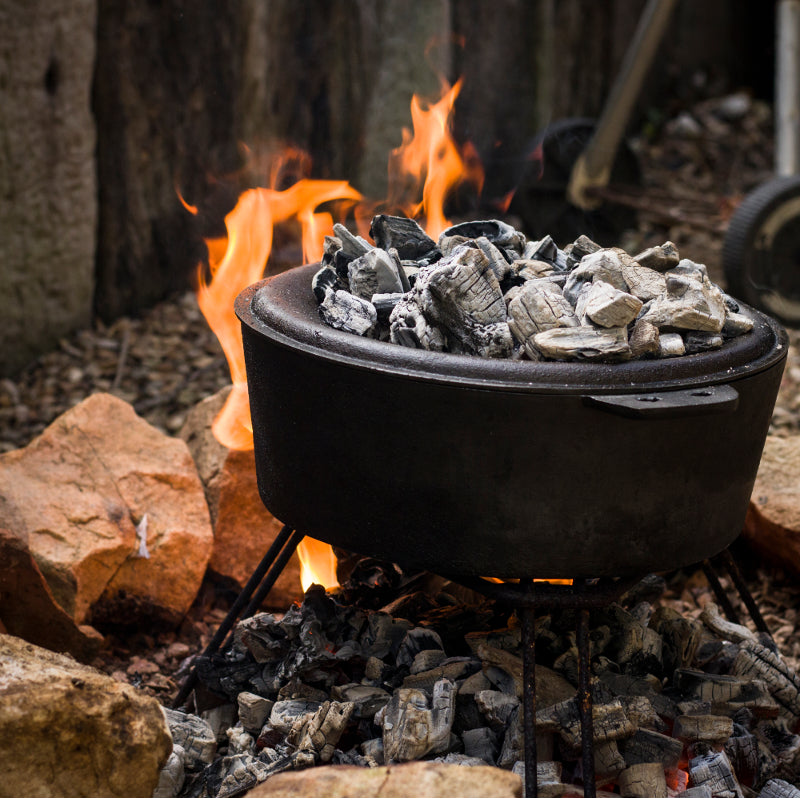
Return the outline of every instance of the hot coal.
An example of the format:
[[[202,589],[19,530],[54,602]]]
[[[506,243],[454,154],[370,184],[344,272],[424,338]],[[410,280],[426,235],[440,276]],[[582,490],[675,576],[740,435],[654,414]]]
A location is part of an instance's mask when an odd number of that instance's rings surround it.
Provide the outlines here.
[[[489,764],[524,773],[521,697],[523,691],[520,625],[513,612],[426,573],[411,576],[372,558],[354,566],[351,579],[337,595],[312,586],[302,602],[281,615],[262,613],[238,624],[230,651],[202,663],[201,679],[217,696],[215,708],[195,707],[196,714],[168,713],[176,747],[163,781],[163,796],[234,796],[280,771],[326,763],[371,766],[414,759],[439,760],[466,765]],[[800,780],[800,679],[782,659],[770,637],[726,620],[710,602],[698,619],[686,617],[662,603],[663,579],[651,575],[615,604],[591,612],[590,627],[595,769],[599,785],[620,796],[664,796],[667,786],[671,796],[794,796]],[[566,610],[536,615],[537,741],[541,793],[554,797],[580,791],[580,719],[576,697],[575,611]]]
[[[464,222],[444,230],[436,243],[415,222],[407,218],[377,215],[369,228],[376,247],[339,224],[334,227],[335,236],[326,238],[322,267],[311,282],[324,322],[348,332],[414,348],[495,358],[611,362],[645,358],[668,358],[715,349],[752,329],[752,321],[709,279],[705,265],[683,258],[669,241],[632,256],[619,248],[602,248],[584,235],[562,249],[548,236],[532,242],[507,223],[497,220]]]

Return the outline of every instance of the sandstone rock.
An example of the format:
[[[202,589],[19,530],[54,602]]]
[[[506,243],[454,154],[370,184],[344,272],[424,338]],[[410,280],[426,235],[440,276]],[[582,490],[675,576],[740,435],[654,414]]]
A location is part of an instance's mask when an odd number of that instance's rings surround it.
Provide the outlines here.
[[[131,796],[150,797],[158,783],[160,770],[172,752],[172,742],[164,717],[156,700],[141,694],[128,684],[119,683],[89,667],[82,666],[69,657],[42,649],[13,636],[0,635],[0,760],[3,767],[3,795],[8,796]]]
[[[768,435],[746,518],[744,532],[745,537],[753,547],[771,559],[776,560],[789,570],[800,573],[800,481],[800,436],[782,437]]]
[[[350,766],[323,766],[295,772],[285,772],[271,777],[248,792],[244,797],[522,797],[522,782],[519,776],[509,771],[489,766],[464,766],[420,761],[405,764],[365,768]]]
[[[109,394],[94,394],[61,416],[27,447],[0,456],[0,523],[28,545],[59,605],[79,624],[91,620],[96,622],[130,612],[151,614],[171,622],[180,620],[194,600],[210,554],[212,535],[203,491],[186,443],[164,435],[138,416],[130,405]]]
[[[102,636],[91,626],[78,626],[74,621],[55,600],[42,573],[24,542],[9,531],[0,529],[0,618],[5,632],[52,650],[69,652],[75,657],[85,661],[89,660],[102,643]]]
[[[214,533],[214,540],[209,569],[221,576],[231,579],[240,587],[244,585],[281,529],[282,524],[269,513],[261,501],[257,486],[254,451],[230,450],[216,440],[211,430],[211,424],[221,409],[231,388],[226,388],[201,402],[191,410],[179,435],[188,444],[204,487]],[[267,598],[268,606],[283,610],[294,600],[302,596],[300,581],[300,562],[294,554]]]

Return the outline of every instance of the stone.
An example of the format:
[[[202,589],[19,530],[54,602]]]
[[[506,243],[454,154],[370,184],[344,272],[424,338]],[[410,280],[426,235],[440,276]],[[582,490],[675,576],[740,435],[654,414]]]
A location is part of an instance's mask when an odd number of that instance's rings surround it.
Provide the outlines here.
[[[800,487],[796,477],[800,472],[800,434],[784,438],[770,435],[766,441],[745,521],[744,535],[750,545],[757,551],[796,574],[800,574]]]
[[[197,404],[189,413],[179,436],[186,442],[193,457],[204,489],[213,529],[213,547],[208,567],[213,574],[234,582],[238,588],[243,587],[282,528],[282,524],[265,508],[259,496],[255,468],[254,450],[232,450],[218,442],[211,429],[212,422],[221,409],[230,390],[229,386]],[[299,558],[294,553],[264,602],[268,607],[283,610],[302,595]]]
[[[459,765],[419,761],[406,764],[383,766],[367,769],[350,766],[323,766],[296,772],[285,772],[271,777],[247,793],[244,797],[522,797],[522,782],[519,776],[509,771],[489,766],[463,767]]]
[[[58,418],[25,448],[0,455],[0,524],[28,545],[58,604],[79,624],[111,618],[124,623],[126,614],[140,618],[146,614],[174,624],[184,616],[196,596],[211,552],[212,534],[205,498],[195,465],[184,441],[164,435],[136,414],[132,406],[111,394],[94,394]]]
[[[0,635],[0,762],[3,766],[3,794],[7,796],[129,796],[150,797],[159,782],[160,771],[172,753],[173,745],[166,721],[156,700],[89,667],[81,665],[68,656],[54,653],[9,635]]]

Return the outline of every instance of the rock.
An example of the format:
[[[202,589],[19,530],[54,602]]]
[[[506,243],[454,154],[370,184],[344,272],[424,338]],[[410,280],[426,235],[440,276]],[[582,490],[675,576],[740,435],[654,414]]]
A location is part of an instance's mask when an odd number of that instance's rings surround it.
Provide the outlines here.
[[[3,766],[3,794],[7,796],[129,796],[150,797],[158,784],[160,771],[172,752],[173,745],[164,716],[157,701],[88,667],[80,665],[68,656],[53,653],[9,635],[0,635],[0,762]]]
[[[43,575],[26,544],[9,531],[0,529],[0,619],[6,632],[52,650],[69,653],[83,661],[89,661],[103,641],[102,637],[93,627],[86,625],[78,626],[56,601]]]
[[[522,797],[522,783],[519,776],[509,771],[489,766],[463,767],[459,765],[428,762],[413,762],[406,764],[374,767],[369,769],[350,766],[326,766],[307,769],[300,772],[285,772],[271,777],[247,793],[244,797]]]
[[[745,522],[744,535],[753,548],[780,564],[787,569],[800,574],[800,485],[796,479],[800,471],[800,435],[783,438],[775,436],[767,437]]]
[[[229,386],[197,404],[190,412],[178,436],[185,440],[194,459],[204,488],[214,534],[213,548],[208,568],[217,575],[231,580],[242,588],[282,528],[282,523],[274,518],[264,506],[258,493],[254,452],[229,449],[217,441],[211,429],[212,422],[221,409],[230,390]],[[294,554],[267,598],[267,606],[283,610],[302,595],[299,558]]]
[[[57,602],[78,624],[111,618],[120,623],[126,614],[149,615],[175,623],[183,617],[195,598],[211,552],[212,535],[206,503],[196,469],[184,441],[166,436],[138,416],[129,404],[107,393],[92,395],[62,415],[25,448],[0,455],[0,523],[29,547]]]

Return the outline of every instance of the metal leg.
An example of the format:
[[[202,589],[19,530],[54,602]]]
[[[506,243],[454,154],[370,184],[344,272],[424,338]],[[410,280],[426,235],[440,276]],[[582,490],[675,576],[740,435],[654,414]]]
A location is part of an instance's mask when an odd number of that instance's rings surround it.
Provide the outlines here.
[[[720,559],[725,566],[738,592],[758,630],[771,636],[770,630],[744,580],[738,567],[729,550],[725,549],[719,556]]]
[[[535,673],[536,660],[535,647],[535,605],[526,603],[519,611],[522,625],[521,632],[521,641],[523,661],[523,721],[525,777],[525,797],[538,797],[538,760],[536,736],[536,696]],[[529,580],[525,582],[527,592],[532,588],[533,582]]]
[[[593,745],[594,736],[593,731],[593,704],[591,692],[590,673],[589,608],[581,608],[578,613],[577,633],[578,663],[578,703],[581,727],[582,765],[584,797],[596,797]]]
[[[739,616],[730,601],[722,587],[715,569],[710,560],[707,559],[702,562],[702,568],[717,599],[725,614],[732,623],[740,624]]]
[[[285,546],[296,534],[290,526],[284,525],[265,555],[234,602],[228,613],[201,655],[208,656],[215,654],[240,615],[242,610],[252,597],[270,567],[280,555]],[[172,708],[177,708],[184,703],[196,685],[198,678],[196,670],[193,666],[191,671],[182,684],[172,703]],[[267,590],[275,583],[274,577]],[[266,595],[265,591],[261,597],[261,601]],[[286,560],[292,555],[293,548]]]

